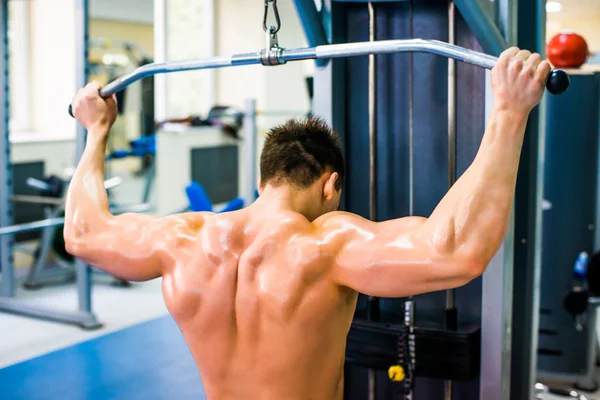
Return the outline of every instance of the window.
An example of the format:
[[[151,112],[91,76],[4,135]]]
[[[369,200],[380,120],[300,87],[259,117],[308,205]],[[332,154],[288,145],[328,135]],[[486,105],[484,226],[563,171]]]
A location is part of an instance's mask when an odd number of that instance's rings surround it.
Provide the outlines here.
[[[30,5],[28,1],[9,1],[8,7],[9,81],[9,100],[10,122],[10,132],[14,133],[23,132],[27,132],[30,128],[28,111],[30,95],[30,87],[29,83],[30,71],[29,53],[30,49],[29,36],[29,28],[30,16],[29,9]]]

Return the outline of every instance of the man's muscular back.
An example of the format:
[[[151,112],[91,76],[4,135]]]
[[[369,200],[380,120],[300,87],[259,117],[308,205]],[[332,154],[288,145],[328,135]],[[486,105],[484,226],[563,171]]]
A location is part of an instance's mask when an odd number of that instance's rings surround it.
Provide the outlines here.
[[[220,399],[236,398],[271,399],[336,399],[342,396],[345,338],[351,322],[356,303],[357,293],[335,284],[331,278],[332,259],[322,252],[323,245],[317,229],[300,214],[289,212],[276,213],[265,218],[245,210],[233,213],[203,216],[204,222],[195,239],[192,235],[177,249],[176,262],[163,277],[163,292],[167,306],[180,328],[198,365],[209,398]]]

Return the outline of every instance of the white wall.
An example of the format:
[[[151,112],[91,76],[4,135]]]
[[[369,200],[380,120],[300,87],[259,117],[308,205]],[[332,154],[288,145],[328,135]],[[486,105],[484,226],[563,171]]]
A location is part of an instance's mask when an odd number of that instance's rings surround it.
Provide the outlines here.
[[[31,98],[29,110],[31,130],[44,135],[75,135],[75,121],[68,115],[67,110],[73,96],[76,92],[76,56],[75,51],[76,37],[74,0],[38,0],[29,3],[31,20],[30,40],[31,90]]]
[[[307,110],[310,105],[305,81],[305,77],[312,74],[314,67],[314,61],[308,60],[289,63],[283,66],[272,68],[265,67],[264,72],[266,76],[266,96],[264,104],[259,104],[259,107],[269,110]],[[279,36],[280,43],[283,47],[292,48],[307,47],[305,36],[294,6],[292,1],[277,2],[279,8],[282,26]]]
[[[254,52],[264,47],[265,37],[262,28],[262,20],[264,5],[259,2],[243,0],[215,0],[215,15],[216,27],[215,31],[216,49],[216,54],[225,56],[237,53],[245,53]],[[241,108],[244,104],[244,100],[248,97],[253,97],[257,99],[258,104],[263,104],[266,96],[266,84],[265,67],[253,65],[216,70],[216,103],[223,105],[233,105]]]
[[[147,24],[153,24],[153,0],[90,0],[89,9],[90,18]]]
[[[214,56],[214,37],[213,0],[166,0],[166,61],[174,61],[190,59],[206,58]],[[166,94],[168,101],[166,109],[168,117],[173,117],[203,114],[207,112],[214,100],[214,71],[210,70],[182,72],[166,75]],[[155,29],[158,35],[161,30]]]
[[[9,27],[11,60],[9,65],[11,117],[11,136],[23,135],[28,136],[34,133],[44,140],[55,138],[72,138],[75,134],[75,122],[67,113],[67,108],[76,90],[76,41],[75,8],[76,0],[38,0],[36,1],[11,2]]]
[[[31,67],[30,58],[30,2],[24,1],[12,1],[8,3],[9,11],[9,28],[8,32],[9,54],[9,78],[10,132],[25,132],[30,130],[31,125],[30,121],[31,115],[29,108],[31,95],[30,74]]]

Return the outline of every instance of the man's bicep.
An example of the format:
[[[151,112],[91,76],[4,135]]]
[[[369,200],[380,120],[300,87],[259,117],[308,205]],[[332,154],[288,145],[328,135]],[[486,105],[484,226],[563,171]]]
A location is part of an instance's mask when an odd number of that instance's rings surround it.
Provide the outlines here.
[[[355,234],[349,236],[339,249],[334,268],[334,278],[339,284],[368,295],[383,297],[401,297],[459,286],[467,282],[469,277],[461,276],[460,272],[451,265],[454,261],[435,253],[427,243],[419,243],[413,235],[424,222],[424,218],[411,217],[383,222],[384,223],[363,222],[355,230]]]

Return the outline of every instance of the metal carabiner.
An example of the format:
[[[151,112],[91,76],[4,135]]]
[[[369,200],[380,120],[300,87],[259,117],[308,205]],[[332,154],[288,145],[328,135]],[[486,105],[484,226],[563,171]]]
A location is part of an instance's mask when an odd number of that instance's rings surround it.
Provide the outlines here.
[[[279,14],[277,6],[277,0],[265,0],[265,4],[263,20],[263,30],[266,32],[271,32],[271,26],[268,26],[267,23],[268,16],[269,4],[272,3],[273,7],[272,6],[275,18],[275,24],[273,33],[277,33],[281,27],[281,23]]]

